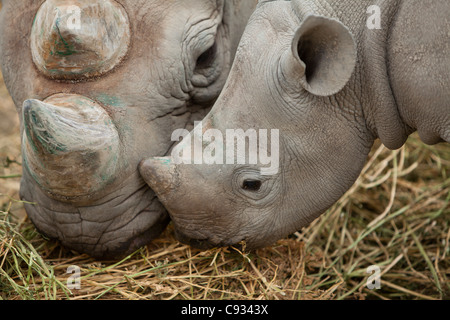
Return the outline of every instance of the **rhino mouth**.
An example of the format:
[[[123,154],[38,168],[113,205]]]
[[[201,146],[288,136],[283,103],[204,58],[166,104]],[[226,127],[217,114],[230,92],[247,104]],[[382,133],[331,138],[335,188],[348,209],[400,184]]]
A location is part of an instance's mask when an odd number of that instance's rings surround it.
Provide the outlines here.
[[[175,228],[175,238],[180,242],[188,245],[194,248],[202,250],[206,250],[216,248],[229,247],[233,247],[239,250],[243,250],[245,246],[242,244],[246,241],[242,240],[233,240],[235,239],[223,240],[213,239],[213,237],[194,237],[190,236],[183,232]]]

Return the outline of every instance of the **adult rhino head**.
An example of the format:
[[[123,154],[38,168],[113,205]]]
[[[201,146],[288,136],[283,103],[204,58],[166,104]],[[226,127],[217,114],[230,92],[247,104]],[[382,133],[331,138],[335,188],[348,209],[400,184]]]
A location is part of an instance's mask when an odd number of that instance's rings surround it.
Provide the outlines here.
[[[450,142],[450,49],[448,16],[450,5],[448,1],[316,1],[261,1],[251,18],[242,38],[228,82],[211,112],[175,149],[172,157],[146,159],[139,170],[171,214],[179,240],[201,247],[232,245],[245,240],[248,249],[265,246],[309,224],[343,195],[358,177],[375,139],[379,138],[389,149],[399,148],[416,129],[425,143]],[[382,29],[368,28],[366,11],[373,5],[378,5]],[[246,152],[233,159],[239,152],[239,141]]]
[[[21,121],[23,148],[23,176],[21,184],[21,196],[30,219],[43,234],[58,239],[67,247],[100,258],[113,258],[122,256],[149,242],[163,230],[169,221],[168,214],[138,173],[138,162],[146,157],[164,154],[171,148],[170,133],[176,128],[190,126],[194,120],[202,119],[222,89],[230,69],[236,48],[249,16],[256,5],[255,1],[194,0],[190,1],[142,0],[5,0],[1,11],[0,26],[2,33],[0,40],[1,67],[6,84],[16,105]]]

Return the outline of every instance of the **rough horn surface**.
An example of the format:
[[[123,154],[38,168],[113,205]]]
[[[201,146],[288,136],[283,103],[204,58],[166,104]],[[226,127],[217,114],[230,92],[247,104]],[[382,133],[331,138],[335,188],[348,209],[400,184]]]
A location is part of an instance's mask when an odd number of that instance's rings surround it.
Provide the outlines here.
[[[114,179],[114,174],[117,169],[119,150],[119,136],[108,114],[96,103],[89,99],[78,95],[58,94],[47,99],[43,102],[36,100],[25,100],[23,107],[23,115],[24,127],[23,144],[25,167],[40,186],[54,196],[61,197],[74,198],[90,194],[104,187]]]
[[[76,80],[98,76],[109,71],[121,62],[128,50],[130,42],[130,30],[128,18],[124,8],[115,1],[63,0],[47,0],[41,6],[34,20],[31,35],[31,50],[34,63],[42,73],[51,78],[62,80]]]

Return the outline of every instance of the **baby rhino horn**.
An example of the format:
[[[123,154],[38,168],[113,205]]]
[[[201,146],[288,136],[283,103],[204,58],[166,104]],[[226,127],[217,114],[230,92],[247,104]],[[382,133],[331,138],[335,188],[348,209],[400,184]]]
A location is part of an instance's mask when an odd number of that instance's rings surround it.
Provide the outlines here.
[[[118,170],[119,146],[119,135],[110,117],[100,106],[90,99],[77,95],[59,94],[51,97],[42,102],[38,100],[26,100],[23,105],[23,122],[24,128],[22,148],[25,167],[37,183],[52,196],[68,200],[77,197],[89,195],[100,190],[113,181]]]
[[[123,7],[113,0],[46,0],[39,9],[34,21],[31,33],[31,48],[33,60],[40,72],[53,79],[62,80],[77,80],[99,76],[111,70],[120,63],[127,53],[130,42],[130,30],[128,17]]]
[[[139,166],[140,173],[143,178],[148,185],[152,188],[159,197],[163,197],[174,190],[177,186],[179,177],[178,178],[177,166],[171,157],[154,157],[142,161]]]

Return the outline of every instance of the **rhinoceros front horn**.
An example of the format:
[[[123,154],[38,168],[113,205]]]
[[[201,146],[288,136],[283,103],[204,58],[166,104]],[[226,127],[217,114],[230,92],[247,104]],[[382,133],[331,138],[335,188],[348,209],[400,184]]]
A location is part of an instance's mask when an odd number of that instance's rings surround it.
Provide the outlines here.
[[[119,148],[119,135],[110,117],[100,105],[85,97],[77,95],[59,94],[51,97],[42,102],[38,100],[26,100],[23,105],[23,123],[24,127],[23,142],[23,154],[25,167],[37,183],[52,196],[68,200],[82,196],[86,196],[103,188],[112,181],[118,168]]]
[[[46,0],[39,9],[34,21],[31,33],[31,49],[33,61],[41,73],[53,79],[62,80],[79,80],[99,76],[111,70],[120,63],[128,51],[130,40],[130,30],[129,21],[125,9],[114,0]]]

